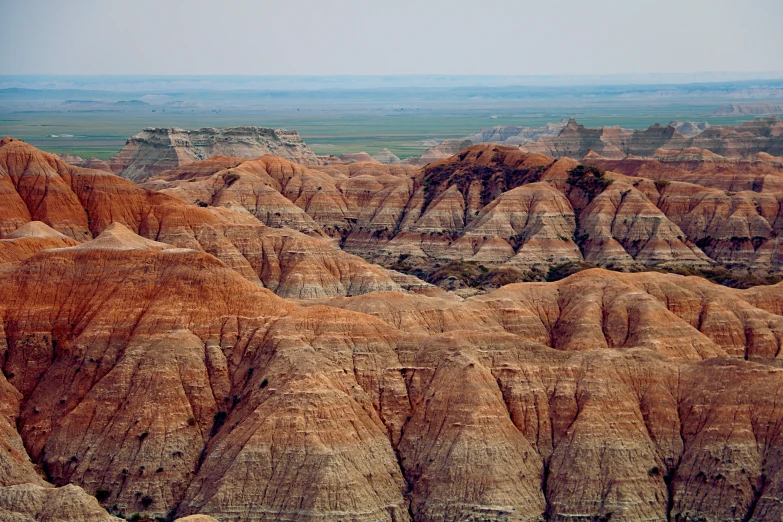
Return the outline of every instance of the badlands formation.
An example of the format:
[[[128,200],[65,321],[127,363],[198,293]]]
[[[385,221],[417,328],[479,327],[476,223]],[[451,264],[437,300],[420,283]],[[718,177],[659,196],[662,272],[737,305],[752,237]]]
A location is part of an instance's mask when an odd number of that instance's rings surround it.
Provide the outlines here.
[[[590,129],[579,124],[572,118],[557,136],[542,136],[538,141],[522,144],[525,151],[542,153],[555,157],[565,157],[580,158],[590,151],[605,157],[616,159],[629,155],[646,157],[652,156],[657,149],[679,150],[691,147],[708,150],[719,155],[736,158],[752,156],[759,153],[765,153],[775,156],[783,156],[783,122],[777,115],[744,123],[737,126],[711,126],[696,134],[693,125],[686,127],[675,122],[666,126],[655,124],[645,130],[629,130],[618,127],[603,127],[599,129]],[[680,129],[686,131],[690,136],[681,133]]]
[[[220,129],[212,128],[204,128],[197,130],[187,130],[176,128],[147,128],[128,139],[124,148],[116,155],[109,160],[108,165],[112,172],[134,181],[144,180],[150,176],[184,164],[222,154],[246,158],[255,157],[265,154],[274,154],[296,162],[314,164],[319,162],[315,155],[300,138],[297,132],[277,129],[243,126]],[[85,167],[95,167],[88,164],[79,164]]]
[[[587,128],[571,119],[538,127],[499,126],[483,129],[460,140],[446,140],[426,150],[420,157],[408,158],[403,162],[423,166],[434,161],[445,159],[471,145],[490,143],[520,147],[525,151],[542,153],[555,158],[569,157],[580,158],[590,152],[614,159],[630,156],[650,156],[658,149],[676,150],[692,147],[701,148],[730,157],[745,157],[760,153],[768,153],[775,156],[783,156],[783,124],[779,118],[774,116],[735,126],[712,127],[708,122],[672,121],[666,125],[655,124],[644,130],[634,130],[617,127]],[[716,115],[733,114],[716,112]]]
[[[781,163],[772,154],[751,159],[717,159],[705,150],[653,151],[655,159],[609,158],[590,150],[578,161],[496,144],[473,145],[427,167],[373,162],[305,166],[277,156],[220,155],[156,172],[139,185],[105,170],[77,167],[13,138],[0,143],[0,521],[184,520],[189,521],[497,521],[648,520],[765,521],[783,518],[783,284],[738,289],[663,271],[720,269],[767,277],[781,270],[778,251]],[[494,290],[463,298],[447,289],[467,267],[477,267]],[[590,268],[556,281],[506,284],[509,273],[531,278],[539,269],[570,264]],[[414,275],[445,277],[436,287]]]
[[[659,148],[653,158],[612,160],[591,152],[579,161],[568,158],[557,159],[501,145],[483,144],[467,148],[445,160],[433,162],[421,170],[411,165],[382,165],[365,161],[348,165],[302,166],[270,155],[251,160],[223,157],[192,163],[148,179],[144,186],[198,206],[227,208],[253,217],[271,227],[286,227],[322,239],[364,259],[458,290],[466,281],[492,287],[512,281],[543,280],[553,266],[565,265],[576,267],[594,266],[635,271],[652,269],[690,273],[728,274],[749,280],[778,278],[783,272],[783,257],[779,253],[783,191],[783,161],[768,155],[751,159],[727,159],[702,150],[665,151]]]

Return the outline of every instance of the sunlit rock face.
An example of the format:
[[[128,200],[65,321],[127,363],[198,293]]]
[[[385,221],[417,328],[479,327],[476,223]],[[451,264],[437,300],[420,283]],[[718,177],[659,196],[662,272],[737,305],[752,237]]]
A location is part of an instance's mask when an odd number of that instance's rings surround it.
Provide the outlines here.
[[[243,158],[253,158],[266,154],[274,154],[296,162],[308,164],[316,164],[320,162],[295,131],[246,126],[219,129],[215,128],[204,128],[196,130],[188,130],[176,128],[146,128],[128,139],[125,147],[108,161],[111,171],[133,181],[140,181],[166,170],[199,160],[221,155]]]
[[[783,384],[783,284],[735,290],[692,275],[588,269],[555,282],[517,283],[464,299],[340,250],[352,238],[380,248],[419,248],[424,258],[485,256],[486,262],[524,266],[534,259],[608,258],[619,264],[713,263],[718,255],[738,263],[761,262],[746,249],[694,246],[690,234],[775,234],[775,191],[730,192],[705,185],[618,173],[492,144],[469,148],[434,169],[372,163],[306,168],[269,155],[235,165],[223,156],[161,175],[141,186],[107,172],[69,165],[22,142],[4,138],[0,148],[0,344],[0,520],[111,521],[113,514],[193,520],[421,521],[438,520],[776,520],[783,516],[783,410],[779,405]],[[239,191],[262,193],[261,185],[275,192],[274,209],[290,208],[293,222],[319,227],[303,231],[263,224],[264,214]]]

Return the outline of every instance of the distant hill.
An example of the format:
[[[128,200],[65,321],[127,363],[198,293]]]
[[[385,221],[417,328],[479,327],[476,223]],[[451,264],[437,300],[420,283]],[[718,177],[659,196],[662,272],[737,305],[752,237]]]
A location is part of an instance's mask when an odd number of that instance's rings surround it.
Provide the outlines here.
[[[687,125],[675,121],[667,125],[655,124],[644,130],[629,130],[616,127],[588,128],[571,119],[566,127],[556,136],[542,136],[539,140],[522,144],[525,151],[541,153],[557,158],[567,157],[580,158],[591,152],[606,158],[619,159],[627,156],[652,157],[658,149],[681,150],[693,147],[704,149],[729,158],[751,157],[759,153],[765,153],[777,156],[783,155],[783,121],[777,116],[753,120],[737,126],[711,126],[693,136],[695,124]],[[690,135],[680,133],[680,128]]]
[[[753,103],[751,104],[745,103],[739,104],[730,104],[721,107],[709,115],[714,116],[750,115],[766,115],[783,114],[783,104],[765,103]]]
[[[543,136],[552,135],[556,135],[567,125],[567,120],[563,120],[557,123],[548,123],[541,127],[498,126],[484,129],[478,132],[462,138],[470,141],[474,144],[487,143],[497,143],[505,145],[519,145],[528,141],[537,139]]]

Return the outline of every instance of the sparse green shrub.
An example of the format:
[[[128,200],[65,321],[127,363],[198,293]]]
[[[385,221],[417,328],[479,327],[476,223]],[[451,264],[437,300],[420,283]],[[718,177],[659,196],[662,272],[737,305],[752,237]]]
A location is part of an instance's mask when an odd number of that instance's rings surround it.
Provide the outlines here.
[[[210,436],[214,436],[219,430],[225,422],[227,416],[226,412],[219,411],[214,414],[213,420],[213,426],[210,433]]]
[[[593,268],[595,266],[587,263],[571,262],[567,262],[561,264],[550,266],[546,276],[546,281],[552,282],[560,280],[586,269]]]
[[[450,186],[455,185],[463,196],[467,196],[469,187],[475,182],[479,182],[481,187],[480,198],[482,208],[502,193],[525,184],[539,181],[545,170],[546,166],[536,166],[529,168],[521,168],[509,166],[504,163],[504,155],[497,155],[492,165],[477,164],[469,160],[463,163],[467,157],[468,152],[463,152],[458,157],[460,161],[424,167],[421,183],[425,190],[425,198],[423,209],[427,209],[433,200]]]
[[[569,172],[569,176],[566,182],[573,188],[581,189],[585,194],[589,202],[601,193],[613,183],[613,180],[606,178],[603,170],[593,166],[585,165],[580,164]]]
[[[239,174],[238,174],[234,172],[225,172],[222,177],[226,186],[230,187],[230,186],[240,178]]]

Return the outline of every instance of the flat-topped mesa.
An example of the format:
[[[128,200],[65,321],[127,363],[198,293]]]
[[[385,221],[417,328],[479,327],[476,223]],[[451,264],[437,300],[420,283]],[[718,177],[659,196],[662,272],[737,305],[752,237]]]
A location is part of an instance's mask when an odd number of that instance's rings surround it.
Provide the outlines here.
[[[240,126],[225,128],[203,128],[196,130],[189,130],[178,128],[146,128],[128,139],[124,148],[108,161],[112,172],[134,181],[141,181],[169,169],[217,155],[224,155],[242,158],[254,158],[266,154],[274,154],[289,160],[304,164],[321,164],[316,156],[302,140],[296,131],[249,126]]]
[[[730,104],[720,107],[711,113],[710,116],[724,116],[747,115],[768,115],[783,114],[783,104],[778,104],[766,102],[760,103],[736,103]]]

